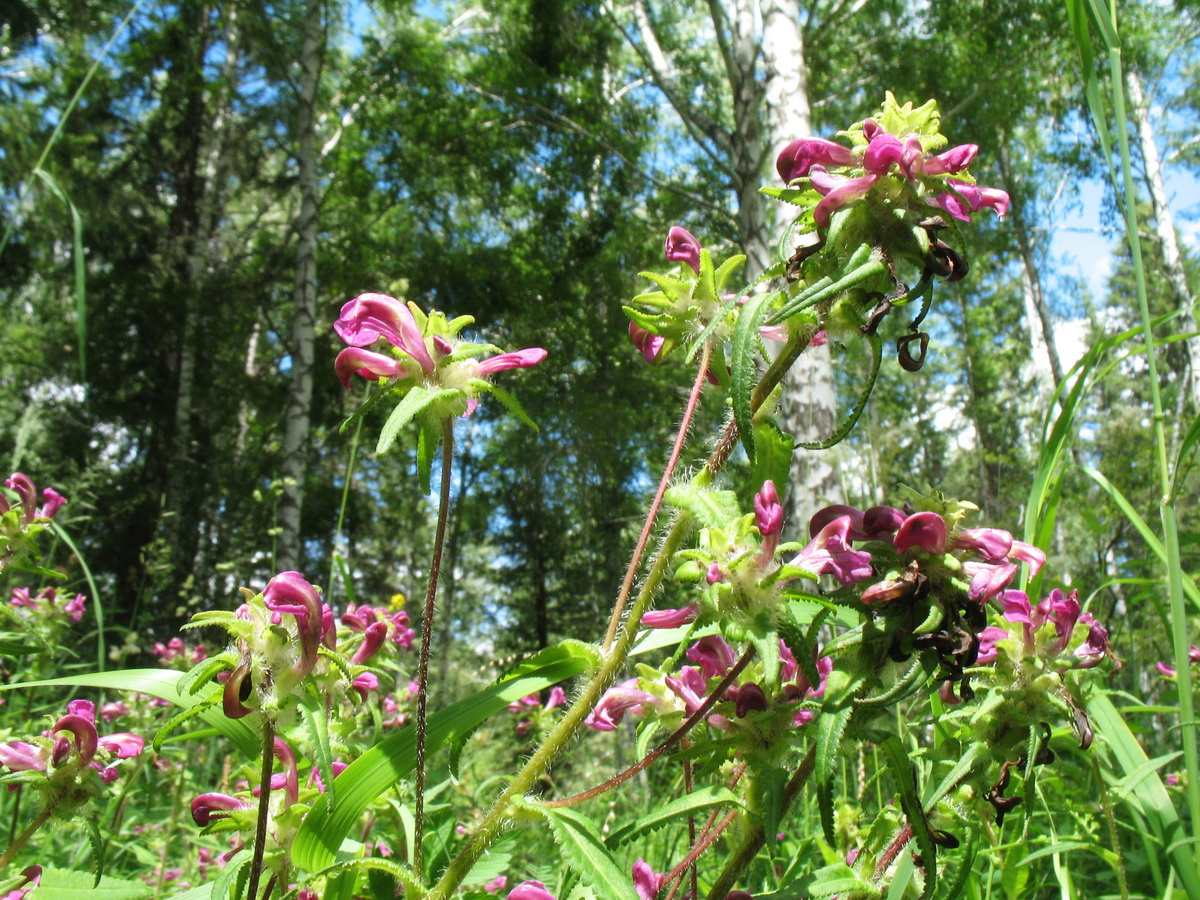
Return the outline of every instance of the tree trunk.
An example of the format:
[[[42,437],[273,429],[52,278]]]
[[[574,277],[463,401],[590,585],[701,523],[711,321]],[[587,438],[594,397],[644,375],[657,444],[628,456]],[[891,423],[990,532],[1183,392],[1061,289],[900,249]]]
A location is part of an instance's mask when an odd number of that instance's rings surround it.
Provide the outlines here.
[[[291,358],[291,379],[286,417],[281,471],[283,487],[279,510],[280,535],[276,564],[280,570],[296,569],[300,564],[300,539],[313,387],[315,312],[317,284],[318,194],[318,148],[315,113],[324,46],[320,0],[306,0],[299,86],[299,170],[300,208],[297,223],[298,234]]]
[[[755,172],[755,179],[762,179],[764,167],[773,177],[775,158],[792,140],[812,134],[801,10],[798,0],[761,0],[762,48],[765,73],[766,163]],[[819,440],[832,434],[838,423],[837,402],[830,351],[827,345],[808,349],[797,361],[786,379],[777,417],[782,428],[799,442]],[[786,520],[794,534],[803,539],[808,518],[821,506],[842,501],[842,493],[833,464],[833,451],[795,450],[792,459],[790,483],[784,499]],[[777,215],[773,225],[766,225],[767,215],[763,214],[767,246],[775,247],[788,223],[786,215]],[[756,190],[755,201],[764,207],[769,201]]]
[[[1163,182],[1161,163],[1149,114],[1149,106],[1146,100],[1139,75],[1131,69],[1126,77],[1131,112],[1135,120],[1154,217],[1156,234],[1160,245],[1165,274],[1178,308],[1185,311],[1180,315],[1178,329],[1187,332],[1196,332],[1196,322],[1193,312],[1195,299],[1189,287]],[[1200,410],[1200,338],[1194,337],[1185,341],[1189,365],[1189,392],[1194,410]]]

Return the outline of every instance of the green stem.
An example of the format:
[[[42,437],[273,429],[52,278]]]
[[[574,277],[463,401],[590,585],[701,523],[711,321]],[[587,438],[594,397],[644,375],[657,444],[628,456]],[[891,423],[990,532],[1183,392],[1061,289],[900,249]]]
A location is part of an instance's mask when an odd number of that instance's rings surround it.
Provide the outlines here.
[[[3,871],[29,839],[52,817],[56,804],[52,804],[46,807],[12,843],[0,858],[0,871]]]
[[[709,900],[723,900],[733,888],[737,878],[755,857],[765,842],[765,834],[761,822],[752,825],[739,846],[729,855],[725,866],[708,893]],[[785,787],[781,813],[786,813],[791,804],[807,782],[815,767],[816,744],[814,743],[796,772]]]
[[[601,666],[583,688],[573,703],[542,743],[497,799],[479,826],[470,836],[429,895],[429,900],[443,900],[452,894],[510,819],[510,801],[530,791],[571,739],[621,669],[636,638],[639,623],[662,582],[672,558],[692,526],[690,515],[680,513],[673,522],[657,554],[632,607],[627,622]]]
[[[1188,777],[1187,793],[1192,838],[1200,824],[1200,756],[1190,659],[1188,653],[1188,624],[1183,592],[1183,579],[1176,513],[1171,488],[1171,475],[1163,411],[1155,359],[1155,343],[1140,244],[1136,192],[1133,176],[1125,107],[1120,46],[1109,49],[1109,59],[1115,118],[1122,163],[1125,223],[1131,251],[1148,368],[1148,378],[1153,409],[1153,429],[1160,490],[1160,511],[1166,560],[1174,664],[1177,673],[1183,750]],[[1115,32],[1116,16],[1112,11],[1112,22]]]
[[[426,780],[426,739],[429,661],[433,634],[436,600],[450,499],[450,490],[453,450],[453,418],[445,418],[443,428],[442,465],[437,525],[421,625],[421,641],[417,679],[418,684],[415,751],[416,761],[414,784],[415,802],[414,844],[410,858],[418,878],[423,878],[423,841],[424,795]]]
[[[269,807],[274,759],[274,740],[275,734],[274,723],[269,717],[263,716],[262,763],[260,781],[260,793],[252,862],[250,870],[246,895],[249,900],[255,900],[262,872],[268,823],[270,819]]]
[[[668,486],[680,456],[683,444],[691,425],[700,394],[706,380],[712,353],[712,340],[704,342],[697,373],[669,459],[650,507],[614,607],[602,647],[606,651],[610,648],[618,630],[622,614],[630,593],[647,544]]]
[[[335,579],[337,562],[340,557],[339,547],[343,536],[343,529],[349,493],[355,469],[364,417],[360,416],[357,422],[351,444],[335,532],[335,548],[331,558],[328,583],[329,587],[329,595],[326,599],[329,604],[333,602]],[[368,387],[367,400],[370,396],[370,387]]]

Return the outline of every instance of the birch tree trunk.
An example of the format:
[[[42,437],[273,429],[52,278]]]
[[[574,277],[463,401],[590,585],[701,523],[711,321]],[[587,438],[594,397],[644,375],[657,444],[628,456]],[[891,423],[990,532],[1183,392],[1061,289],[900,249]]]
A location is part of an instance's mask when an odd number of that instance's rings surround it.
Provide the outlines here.
[[[1162,174],[1162,167],[1150,118],[1149,109],[1139,75],[1131,70],[1126,75],[1126,86],[1130,101],[1130,109],[1135,121],[1154,217],[1156,234],[1160,245],[1165,274],[1177,307],[1184,311],[1180,317],[1179,328],[1187,333],[1197,331],[1194,313],[1195,299],[1189,287],[1177,240],[1173,217],[1168,204]],[[1186,341],[1189,370],[1189,392],[1194,410],[1200,410],[1200,338],[1193,337]]]
[[[279,509],[280,534],[276,563],[280,570],[295,570],[300,564],[300,531],[310,429],[310,415],[313,386],[315,310],[317,286],[318,194],[318,147],[315,112],[324,48],[321,0],[306,0],[301,54],[298,104],[300,209],[297,221],[297,252],[291,356],[292,367],[285,426],[281,472],[283,487]]]
[[[798,0],[761,0],[762,48],[765,74],[764,91],[766,130],[766,161],[756,174],[761,180],[764,169],[773,176],[775,159],[789,142],[812,133],[801,9]],[[829,346],[809,348],[796,362],[784,383],[784,389],[777,415],[781,426],[799,442],[819,440],[833,433],[838,422],[837,401]],[[792,459],[790,482],[784,500],[786,522],[799,539],[806,536],[806,522],[817,508],[843,500],[833,463],[833,451],[795,450]],[[769,229],[769,246],[779,243],[788,219],[779,215]],[[766,198],[756,193],[757,204],[766,205]]]

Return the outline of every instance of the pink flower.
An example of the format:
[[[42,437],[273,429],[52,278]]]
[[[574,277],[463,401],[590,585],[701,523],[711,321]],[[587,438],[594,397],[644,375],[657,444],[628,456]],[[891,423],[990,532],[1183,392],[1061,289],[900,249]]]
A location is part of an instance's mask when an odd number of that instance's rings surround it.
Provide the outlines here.
[[[700,270],[700,256],[701,246],[698,240],[687,230],[679,226],[673,226],[669,230],[665,243],[664,251],[667,261],[687,263],[698,274]]]
[[[507,876],[500,875],[495,878],[485,883],[483,888],[489,893],[497,893],[506,887],[507,883]]]
[[[297,572],[289,571],[277,574],[268,584],[263,593],[264,605],[272,612],[295,616],[301,652],[300,658],[294,666],[297,677],[305,677],[316,664],[324,625],[322,605],[317,590]]]
[[[13,741],[0,745],[0,763],[7,767],[12,771],[46,771],[48,760],[48,751],[44,747],[32,745],[22,741]]]
[[[1007,212],[1010,201],[1009,195],[1004,190],[982,187],[951,179],[946,182],[956,193],[943,193],[929,201],[934,205],[948,212],[957,219],[964,221],[971,221],[970,214],[985,208],[990,208],[996,211],[999,218],[1003,218]]]
[[[546,702],[544,708],[548,710],[553,709],[561,705],[566,705],[567,699],[563,687],[555,686],[550,691]]]
[[[999,641],[1006,639],[1009,635],[1007,630],[998,626],[988,626],[979,634],[980,644],[976,661],[976,665],[983,665],[993,662],[998,656],[996,645]]]
[[[377,381],[381,378],[393,378],[406,374],[404,364],[392,357],[380,353],[359,348],[347,348],[339,353],[335,360],[335,372],[346,390],[350,390],[350,380],[353,374],[357,374],[370,381]]]
[[[873,573],[870,554],[865,551],[855,551],[849,545],[850,516],[839,516],[824,526],[803,550],[787,564],[816,576],[832,574],[845,586],[849,585],[868,577]]]
[[[655,610],[646,613],[640,622],[643,626],[651,628],[672,628],[693,622],[698,616],[700,609],[698,603],[691,603],[684,607],[676,609]]]
[[[435,366],[412,312],[406,303],[383,294],[365,293],[343,305],[339,318],[334,322],[334,331],[351,347],[363,347],[373,343],[382,337],[417,363],[428,378],[433,376]]]
[[[81,620],[85,610],[87,598],[81,594],[76,594],[73,599],[68,602],[64,608],[64,612],[71,621],[77,623]]]
[[[760,552],[759,559],[762,564],[769,563],[774,557],[783,525],[783,509],[776,488],[771,480],[766,480],[753,500],[756,517],[756,524],[763,539]]]
[[[379,685],[378,677],[373,673],[368,671],[360,674],[354,678],[351,685],[352,689],[358,692],[363,702],[367,701],[367,696],[369,692],[377,690]]]
[[[98,746],[122,759],[136,757],[144,750],[145,740],[142,736],[129,733],[117,733],[98,737]]]
[[[500,354],[478,361],[477,370],[479,377],[485,377],[503,371],[516,368],[530,368],[536,366],[548,356],[547,351],[541,348],[528,348],[520,351]]]
[[[814,221],[819,227],[828,228],[832,213],[865,197],[880,176],[870,173],[859,177],[851,178],[829,173],[821,166],[813,166],[809,174],[811,186],[824,196],[813,210]]]
[[[22,900],[31,891],[39,885],[42,874],[42,867],[38,865],[33,865],[22,870],[21,875],[24,880],[19,886],[7,892],[0,900]]]
[[[918,547],[927,553],[936,555],[945,552],[947,533],[945,522],[937,513],[926,511],[912,514],[901,524],[893,539],[893,545],[898,552],[903,553],[914,547]]]
[[[807,176],[814,165],[828,166],[852,166],[855,160],[852,151],[840,144],[826,139],[811,137],[797,140],[788,145],[779,155],[776,163],[777,171],[785,184],[789,184],[798,178]]]
[[[541,881],[525,881],[508,893],[507,900],[557,900],[547,889]]]
[[[206,793],[195,798],[191,805],[192,818],[199,827],[206,827],[215,818],[225,817],[234,812],[252,809],[253,805],[244,800],[220,793]]]
[[[661,700],[654,695],[637,688],[638,678],[632,678],[607,690],[595,708],[585,720],[584,724],[598,731],[612,731],[620,724],[626,712],[632,712],[636,715],[641,715],[645,704],[661,705]]]
[[[705,679],[724,676],[732,667],[736,661],[735,653],[730,645],[719,635],[709,635],[702,638],[686,651],[686,655],[689,660],[699,666]]]
[[[1168,665],[1165,662],[1159,661],[1155,663],[1155,667],[1159,674],[1168,679],[1174,679],[1177,675],[1176,669]]]
[[[350,661],[351,665],[361,665],[373,657],[386,640],[388,633],[388,627],[385,623],[376,621],[365,629],[363,640],[355,651]]]
[[[661,350],[666,339],[661,336],[655,335],[643,328],[635,322],[630,321],[629,332],[630,338],[636,348],[641,352],[647,363],[654,363]]]
[[[665,875],[655,873],[651,866],[639,856],[632,869],[632,875],[634,884],[639,900],[655,900],[665,880]]]

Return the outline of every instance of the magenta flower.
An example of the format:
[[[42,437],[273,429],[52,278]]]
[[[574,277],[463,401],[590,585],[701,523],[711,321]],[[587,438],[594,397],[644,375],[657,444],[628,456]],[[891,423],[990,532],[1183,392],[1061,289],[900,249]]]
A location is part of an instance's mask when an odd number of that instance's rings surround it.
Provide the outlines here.
[[[334,331],[352,348],[370,345],[382,337],[417,363],[428,378],[434,375],[434,363],[412,312],[405,303],[384,294],[366,293],[346,303],[334,325]]]
[[[546,702],[544,706],[545,710],[550,710],[567,703],[567,699],[563,688],[559,686],[554,686],[550,691]]]
[[[1093,620],[1090,614],[1085,614],[1079,619],[1089,625],[1088,639],[1075,650],[1075,655],[1081,661],[1076,665],[1080,668],[1091,668],[1099,664],[1108,654],[1108,630]]]
[[[29,525],[37,518],[53,519],[66,501],[60,494],[49,488],[42,491],[43,504],[38,508],[36,486],[30,477],[20,472],[14,472],[3,484],[18,494],[22,507],[22,525]],[[0,493],[0,516],[11,508],[7,499]]]
[[[524,881],[508,893],[507,900],[557,900],[547,889],[541,881]]]
[[[39,885],[42,874],[42,867],[38,865],[33,865],[22,870],[21,875],[24,879],[20,885],[3,895],[0,900],[23,900],[27,894]]]
[[[49,752],[45,747],[32,745],[26,742],[18,740],[0,744],[0,763],[7,767],[12,771],[46,771],[49,760]]]
[[[478,361],[477,366],[477,373],[479,377],[485,377],[503,371],[516,368],[531,368],[542,362],[548,355],[547,351],[541,348],[529,348],[519,351],[500,354]]]
[[[322,606],[317,590],[297,572],[288,571],[277,574],[268,584],[263,592],[263,600],[267,609],[275,613],[293,615],[296,622],[301,654],[293,669],[297,677],[301,678],[311,672],[317,661],[323,630],[325,625]]]
[[[613,731],[621,722],[626,712],[632,712],[636,715],[642,715],[644,706],[648,704],[656,706],[661,705],[661,700],[654,695],[637,688],[638,678],[632,678],[607,690],[595,708],[585,720],[584,724],[598,731]]]
[[[346,390],[350,390],[350,380],[352,375],[357,374],[370,381],[377,381],[381,378],[393,378],[406,374],[404,363],[384,354],[359,348],[347,348],[339,353],[335,360],[335,372]]]
[[[810,518],[809,529],[810,538],[815,536],[821,529],[840,516],[847,516],[850,520],[849,538],[854,541],[891,540],[897,530],[907,517],[901,510],[890,507],[881,506],[871,507],[864,512],[853,507],[842,505],[830,505],[819,510]]]
[[[679,676],[666,676],[664,680],[668,687],[683,701],[686,712],[690,715],[698,710],[703,703],[707,692],[707,680],[699,670],[691,666],[684,666],[679,669]]]
[[[665,243],[664,251],[666,259],[673,262],[683,262],[692,268],[698,274],[700,270],[700,258],[701,246],[698,240],[687,230],[679,226],[673,226],[669,230]]]
[[[761,686],[754,682],[748,682],[737,689],[735,701],[736,718],[743,718],[752,711],[766,711],[769,707],[769,703]]]
[[[352,689],[358,692],[363,702],[367,701],[367,696],[370,692],[378,689],[379,684],[378,677],[373,673],[368,671],[360,674],[353,679],[351,686]]]
[[[252,809],[252,804],[244,800],[220,793],[206,793],[196,797],[191,803],[191,811],[193,819],[198,826],[205,827],[215,818],[223,818],[235,812]]]
[[[654,610],[646,613],[640,622],[643,626],[651,628],[672,628],[693,622],[699,614],[700,608],[698,603],[694,602],[683,607],[675,609]]]
[[[365,629],[363,640],[355,651],[350,661],[351,665],[361,665],[374,656],[387,639],[388,633],[388,625],[382,622],[376,621]]]
[[[955,541],[955,549],[965,549],[977,551],[985,560],[996,562],[1007,560],[1013,545],[1013,539],[1010,533],[1000,529],[988,528],[963,529],[958,532]]]
[[[807,176],[814,165],[827,166],[852,166],[855,161],[852,151],[840,144],[826,139],[811,137],[797,140],[786,146],[777,159],[776,167],[781,178],[786,185],[799,178]]]
[[[849,544],[850,516],[839,516],[824,526],[810,542],[788,565],[802,570],[815,576],[833,574],[845,587],[869,576],[873,573],[870,553],[853,550]]]
[[[705,679],[724,676],[736,662],[736,656],[731,646],[719,635],[709,635],[702,638],[687,650],[686,655],[689,660],[699,666]]]
[[[947,183],[956,193],[943,193],[934,198],[930,202],[949,213],[957,219],[964,221],[971,221],[970,214],[989,207],[995,211],[999,218],[1003,218],[1007,212],[1011,197],[1004,190],[982,187],[951,179]]]
[[[773,481],[767,480],[753,499],[756,518],[756,524],[763,539],[759,558],[762,565],[770,562],[774,557],[783,525],[783,509]]]
[[[635,322],[631,321],[629,325],[629,332],[630,338],[636,348],[641,352],[647,363],[654,363],[662,349],[665,339],[661,336],[655,335],[643,328]]]
[[[144,750],[145,738],[131,733],[116,733],[98,737],[98,746],[102,749],[106,750],[120,759],[136,757]]]
[[[978,654],[976,660],[976,665],[985,665],[994,661],[998,655],[997,643],[1009,637],[1008,630],[998,626],[987,626],[979,635],[980,642]]]
[[[657,874],[649,864],[645,862],[643,858],[639,857],[632,868],[633,881],[639,900],[655,900],[665,881],[665,874]]]
[[[1155,667],[1161,676],[1168,679],[1175,679],[1177,676],[1177,672],[1175,668],[1170,666],[1164,662],[1160,661],[1155,663]]]
[[[813,166],[809,175],[811,186],[824,196],[814,209],[813,218],[817,225],[824,228],[829,226],[831,215],[842,207],[850,205],[865,197],[880,176],[872,173],[852,178],[829,173],[822,166]]]
[[[919,548],[927,553],[936,555],[945,552],[946,548],[947,531],[945,522],[941,516],[933,512],[926,511],[916,513],[906,518],[897,531],[893,539],[893,545],[898,552],[903,553],[914,547]]]
[[[497,893],[505,888],[507,884],[507,876],[500,875],[495,878],[485,883],[484,886],[485,891],[489,893]]]

